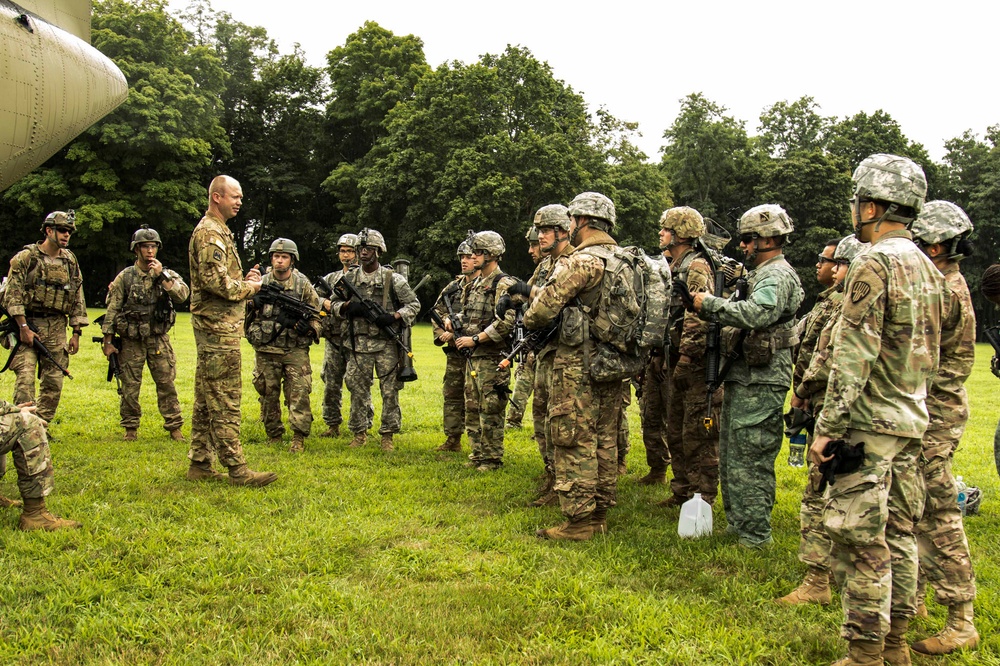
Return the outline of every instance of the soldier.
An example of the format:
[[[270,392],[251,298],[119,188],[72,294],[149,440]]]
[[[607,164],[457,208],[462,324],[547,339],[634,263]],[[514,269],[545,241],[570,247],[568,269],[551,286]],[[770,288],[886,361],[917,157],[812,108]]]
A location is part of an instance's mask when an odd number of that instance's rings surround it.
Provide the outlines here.
[[[270,444],[280,444],[284,431],[281,415],[280,397],[283,389],[288,413],[288,420],[293,436],[289,451],[296,454],[304,451],[304,440],[310,432],[313,418],[310,405],[312,374],[309,352],[310,345],[319,339],[320,324],[318,315],[288,323],[280,305],[262,302],[258,305],[255,298],[248,306],[246,337],[255,350],[255,365],[253,375],[253,384],[259,396],[261,416]],[[295,268],[299,258],[297,245],[289,239],[278,238],[271,245],[268,252],[271,269],[262,277],[262,286],[274,285],[291,297],[310,307],[318,309],[320,305],[318,296],[307,278]]]
[[[851,235],[840,240],[830,255],[828,244],[824,249],[817,264],[817,280],[826,286],[828,280],[833,280],[821,294],[815,306],[799,325],[800,342],[795,360],[791,406],[803,410],[810,416],[818,415],[822,408],[829,374],[830,343],[834,326],[839,318],[843,299],[843,284],[850,262],[869,248]],[[822,476],[817,466],[810,464],[809,476],[803,492],[800,510],[800,531],[799,560],[809,567],[802,583],[790,593],[776,600],[779,604],[792,605],[813,603],[825,606],[831,602],[830,582],[832,577],[830,558],[832,543],[824,527],[823,514],[824,499],[819,487]]]
[[[74,211],[55,211],[46,217],[41,228],[44,239],[27,246],[12,258],[3,299],[5,308],[19,325],[21,346],[10,367],[16,374],[14,404],[34,402],[37,406],[37,416],[48,423],[54,418],[61,395],[64,374],[46,359],[40,357],[31,346],[36,336],[64,368],[69,368],[69,356],[78,353],[82,327],[88,325],[80,268],[75,255],[67,249],[70,237],[76,231]],[[35,377],[36,365],[40,376],[38,396],[35,400]],[[67,340],[66,334],[67,319],[73,335]],[[38,329],[36,333],[29,325],[28,320]]]
[[[510,399],[510,405],[508,410],[506,428],[511,429],[520,429],[527,404],[533,390],[535,370],[535,353],[530,352],[523,363],[519,363],[516,369],[514,389]],[[528,252],[536,268],[544,256],[539,247],[538,228],[532,224],[526,232],[525,237],[528,242]]]
[[[567,520],[560,525],[536,532],[540,538],[564,540],[588,540],[596,533],[606,533],[607,510],[616,503],[617,467],[617,443],[622,402],[621,380],[595,382],[589,372],[592,346],[598,342],[587,332],[601,330],[615,335],[615,328],[606,326],[609,314],[601,300],[606,264],[617,244],[609,234],[616,220],[614,203],[601,193],[586,192],[577,196],[569,205],[570,239],[575,249],[558,257],[555,267],[543,286],[533,288],[523,282],[515,286],[511,294],[531,296],[533,289],[537,291],[524,317],[528,329],[541,329],[555,321],[562,313],[557,345],[553,355],[549,396],[548,429],[552,443],[556,481],[554,488],[559,497],[561,511]]]
[[[143,226],[132,235],[130,248],[136,256],[136,262],[118,274],[111,284],[107,299],[107,310],[102,327],[104,356],[117,353],[121,370],[120,412],[125,441],[135,441],[142,411],[139,399],[144,365],[148,366],[156,388],[158,407],[166,429],[173,440],[184,441],[181,430],[183,419],[175,385],[176,359],[168,334],[176,319],[174,304],[184,303],[190,290],[178,273],[164,267],[156,257],[162,243],[156,230]],[[119,352],[112,342],[115,335],[121,336],[122,348]]]
[[[491,231],[480,231],[473,237],[470,244],[474,257],[474,267],[480,274],[465,293],[463,305],[464,335],[454,340],[458,350],[471,350],[471,361],[465,379],[466,415],[466,427],[472,451],[468,465],[481,472],[493,471],[502,467],[504,450],[504,414],[509,394],[510,368],[497,368],[508,348],[508,337],[513,330],[516,316],[512,308],[501,317],[495,316],[498,301],[516,280],[506,275],[500,268],[499,263],[505,251],[504,241],[498,233]],[[453,324],[446,318],[446,329],[451,330]]]
[[[371,425],[373,372],[377,375],[383,404],[380,429],[382,450],[393,451],[393,435],[401,430],[401,417],[398,396],[401,385],[398,379],[402,353],[397,344],[383,329],[393,327],[398,331],[402,327],[411,325],[419,311],[419,301],[404,277],[379,263],[379,255],[386,252],[386,244],[380,232],[366,228],[358,234],[358,253],[360,265],[351,268],[341,279],[349,281],[365,299],[378,303],[386,311],[375,324],[364,318],[367,307],[364,303],[334,297],[331,309],[333,313],[348,320],[345,339],[348,356],[345,380],[352,399],[348,427],[354,435],[350,447],[363,446],[367,440],[367,431]]]
[[[732,327],[724,337],[738,338],[733,344],[738,356],[720,370],[725,386],[722,409],[719,451],[722,495],[729,532],[737,534],[739,545],[750,548],[759,548],[771,543],[771,516],[776,490],[774,463],[783,442],[782,410],[792,376],[791,349],[795,344],[794,316],[803,299],[803,292],[797,274],[784,258],[782,248],[793,228],[792,221],[780,206],[765,203],[744,213],[739,222],[740,245],[750,267],[746,300],[726,299],[702,292],[693,295],[695,309],[703,319],[713,318],[723,325]]]
[[[239,486],[262,487],[276,481],[277,475],[271,472],[254,472],[247,466],[240,438],[242,384],[241,339],[244,334],[245,301],[251,298],[261,289],[261,278],[258,267],[254,266],[244,277],[228,221],[237,215],[242,203],[242,188],[236,179],[221,175],[214,178],[209,187],[209,205],[206,213],[194,230],[189,245],[189,262],[191,282],[191,318],[197,350],[189,468],[187,474],[189,480],[224,480],[224,476],[213,469],[212,462],[215,456],[228,470],[230,484]]]
[[[658,482],[662,482],[665,461],[669,459],[673,468],[672,495],[658,505],[667,507],[679,506],[699,492],[708,504],[714,503],[718,488],[719,459],[718,406],[722,400],[721,388],[710,397],[706,383],[705,358],[707,323],[694,314],[685,310],[679,298],[675,296],[671,303],[668,320],[669,354],[666,367],[661,363],[653,366],[654,373],[665,373],[667,378],[667,404],[654,405],[653,410],[666,416],[667,448],[660,452],[647,453],[651,471],[658,473]],[[666,211],[661,218],[660,245],[669,253],[673,278],[677,284],[684,284],[689,293],[712,293],[716,281],[710,258],[697,240],[707,233],[706,221],[697,210],[689,207],[677,207]],[[712,402],[713,426],[707,430],[704,421],[710,398]],[[653,396],[664,394],[660,391],[654,391]]]
[[[942,322],[939,367],[929,386],[926,403],[929,415],[919,467],[924,479],[926,490],[923,514],[916,527],[921,583],[929,582],[934,591],[936,601],[948,607],[947,625],[937,635],[913,644],[913,650],[925,654],[939,655],[978,646],[979,636],[973,622],[973,605],[976,589],[969,548],[957,499],[958,491],[951,464],[969,417],[968,399],[964,385],[972,371],[975,357],[976,319],[968,286],[959,268],[959,262],[973,252],[968,236],[973,230],[972,222],[959,206],[947,201],[933,201],[926,204],[911,228],[915,242],[943,274],[947,285],[947,318]],[[923,584],[918,586],[918,606],[923,604]]]
[[[337,317],[329,316],[321,319],[321,331],[326,341],[321,377],[324,383],[323,406],[323,419],[328,429],[322,433],[321,437],[339,437],[342,419],[342,392],[346,368],[347,352],[342,342],[343,320]],[[338,241],[338,256],[343,269],[329,273],[324,279],[330,288],[357,263],[356,251],[357,239],[356,234],[343,234]],[[323,310],[329,312],[333,301],[328,298],[323,301]]]
[[[446,367],[442,383],[443,401],[443,429],[447,440],[435,450],[453,453],[461,451],[461,435],[465,428],[465,389],[467,358],[455,345],[455,334],[442,328],[435,323],[433,327],[434,343],[442,347],[446,357]],[[456,315],[460,315],[465,292],[479,275],[479,271],[475,269],[471,243],[474,232],[470,231],[468,238],[460,243],[457,249],[457,254],[462,272],[442,290],[433,308],[442,321],[450,315],[444,299],[446,294]]]
[[[980,285],[981,295],[994,305],[1000,307],[1000,264],[992,264],[983,273]],[[1000,475],[1000,421],[998,421],[994,436],[994,447],[995,465]],[[995,377],[1000,378],[1000,352],[995,351],[991,361],[991,372]]]
[[[833,542],[832,560],[845,609],[841,635],[849,641],[848,657],[836,663],[842,666],[910,662],[905,632],[916,611],[917,549],[913,523],[921,513],[925,493],[917,464],[927,423],[926,388],[938,366],[945,285],[944,277],[912,241],[906,228],[921,210],[927,182],[921,168],[907,158],[877,153],[863,160],[853,174],[852,218],[858,240],[873,243],[869,252],[851,264],[846,281],[841,317],[834,334],[828,385],[809,454],[816,466],[834,458],[825,452],[833,439],[864,445],[856,471],[840,474],[825,492],[824,525]]]
[[[0,457],[5,458],[8,452],[12,454],[18,477],[18,487],[23,500],[23,509],[19,522],[19,529],[26,531],[41,529],[52,531],[60,529],[82,527],[81,523],[61,518],[50,513],[46,507],[45,498],[53,489],[53,470],[45,422],[36,415],[36,406],[28,404],[14,405],[0,399]],[[17,506],[21,503],[12,502],[10,506]]]

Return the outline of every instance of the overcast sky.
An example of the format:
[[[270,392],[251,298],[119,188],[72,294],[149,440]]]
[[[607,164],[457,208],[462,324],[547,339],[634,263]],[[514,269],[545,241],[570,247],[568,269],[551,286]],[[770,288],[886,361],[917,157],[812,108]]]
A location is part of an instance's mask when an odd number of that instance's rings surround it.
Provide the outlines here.
[[[448,61],[476,62],[483,53],[499,53],[509,44],[524,46],[552,67],[555,76],[582,93],[592,110],[603,106],[620,119],[638,122],[643,137],[637,143],[653,159],[658,159],[663,133],[677,115],[680,98],[699,91],[746,123],[748,132],[756,134],[760,112],[772,103],[812,95],[825,115],[840,117],[883,109],[899,122],[907,137],[924,145],[935,160],[943,158],[945,141],[970,129],[981,135],[989,125],[1000,123],[1000,88],[996,81],[999,4],[958,0],[931,3],[880,0],[827,2],[760,0],[755,1],[639,2],[634,0],[558,2],[511,0],[505,2],[369,0],[365,2],[302,0],[212,0],[213,9],[227,11],[244,24],[264,26],[285,53],[299,42],[311,65],[324,66],[326,54],[369,19],[399,35],[414,34],[422,39],[427,62],[433,67]],[[171,9],[185,8],[189,0],[169,0]]]

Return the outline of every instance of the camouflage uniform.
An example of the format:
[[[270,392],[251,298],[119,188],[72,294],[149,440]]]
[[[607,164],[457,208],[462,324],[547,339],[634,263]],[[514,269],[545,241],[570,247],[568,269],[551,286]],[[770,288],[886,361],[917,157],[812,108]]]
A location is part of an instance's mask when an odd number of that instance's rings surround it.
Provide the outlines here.
[[[139,399],[144,365],[148,367],[156,387],[157,403],[166,431],[171,432],[182,428],[183,419],[175,385],[176,359],[168,333],[177,318],[172,305],[183,303],[189,295],[189,288],[176,272],[164,268],[161,278],[155,279],[141,269],[137,263],[118,274],[112,283],[107,298],[107,310],[101,332],[106,336],[117,335],[122,338],[122,348],[118,354],[121,371],[121,393],[120,406],[121,426],[127,429],[138,429],[142,412]],[[162,281],[173,281],[170,291],[163,290]]]
[[[324,357],[321,375],[324,384],[322,416],[325,424],[332,430],[338,430],[343,421],[342,412],[342,393],[347,363],[347,351],[343,346],[342,335],[344,321],[340,318],[332,315],[321,319],[321,334],[325,338]],[[346,273],[342,269],[326,275],[325,280],[331,288]]]
[[[928,419],[925,403],[926,387],[938,364],[944,279],[935,267],[913,244],[906,230],[893,230],[879,237],[866,256],[852,262],[845,285],[842,314],[835,328],[826,397],[816,424],[815,435],[865,442],[865,459],[857,471],[839,476],[825,493],[824,523],[833,543],[833,568],[841,589],[845,617],[841,636],[851,641],[881,641],[889,631],[890,617],[911,618],[916,612],[917,549],[913,531],[923,507],[923,483],[917,464]]]
[[[534,352],[528,352],[524,362],[518,364],[514,374],[515,378],[514,388],[510,400],[510,405],[507,416],[507,424],[513,427],[521,427],[523,417],[533,390],[535,375],[536,361]]]
[[[516,316],[514,309],[508,310],[503,320],[495,317],[496,302],[515,281],[497,267],[488,275],[480,275],[463,294],[464,335],[472,337],[484,332],[490,340],[475,346],[471,359],[471,369],[465,375],[465,394],[466,428],[472,450],[470,457],[472,465],[495,467],[501,465],[504,452],[504,417],[509,394],[510,368],[497,369],[507,350],[509,336],[513,330]],[[470,374],[474,369],[476,376]]]
[[[23,315],[38,327],[37,336],[64,368],[69,368],[66,331],[67,323],[75,329],[88,325],[80,268],[74,254],[62,247],[55,258],[42,251],[40,242],[26,247],[12,258],[4,295],[4,304],[11,316]],[[60,400],[64,376],[55,366],[45,359],[40,359],[33,349],[22,346],[10,366],[16,375],[14,397],[15,404],[35,401],[38,418],[51,422],[54,417]],[[40,380],[37,401],[35,397],[35,372],[39,365]]]
[[[544,346],[534,352],[532,415],[534,438],[538,446],[539,453],[544,463],[546,472],[552,474],[554,479],[553,453],[548,433],[547,417],[553,355],[557,343],[553,338]],[[536,267],[528,283],[533,286],[541,287],[546,284],[558,257],[567,255],[575,249],[569,243],[557,254],[545,255]]]
[[[718,491],[719,467],[719,412],[723,392],[721,388],[712,395],[713,427],[707,431],[704,422],[709,399],[705,367],[706,336],[708,324],[694,313],[686,311],[678,296],[674,296],[670,306],[668,327],[670,353],[668,371],[667,403],[657,410],[665,414],[667,449],[663,453],[672,466],[673,476],[671,483],[672,503],[681,504],[698,492],[707,503],[713,503]],[[711,293],[714,286],[714,273],[709,262],[701,251],[688,249],[674,262],[673,279],[686,284],[690,293]],[[681,356],[688,357],[688,362],[680,363]]]
[[[359,317],[346,319],[342,331],[342,339],[348,354],[345,378],[351,401],[348,428],[356,435],[365,433],[371,426],[373,409],[371,395],[373,374],[378,377],[382,403],[380,434],[387,435],[398,433],[401,428],[401,414],[398,396],[401,385],[397,377],[400,366],[400,351],[397,344],[374,324]],[[420,303],[406,279],[388,267],[379,265],[372,273],[366,273],[362,267],[352,267],[341,279],[347,280],[366,298],[380,304],[389,313],[399,313],[403,326],[410,326],[419,312]],[[331,311],[342,317],[342,307],[347,303],[335,295]]]
[[[7,453],[11,452],[18,477],[18,486],[21,496],[26,499],[41,498],[49,495],[53,488],[54,475],[45,425],[41,419],[33,414],[22,414],[16,405],[0,400],[0,458],[6,458]]]
[[[465,390],[467,359],[455,346],[453,342],[445,344],[439,339],[444,330],[435,323],[433,327],[434,343],[442,346],[446,359],[446,366],[442,383],[443,405],[443,431],[448,438],[460,438],[465,429]],[[473,281],[461,273],[443,289],[433,308],[443,321],[449,314],[444,302],[443,293],[457,286],[459,290],[454,297],[449,296],[453,309],[460,313],[464,291],[470,287]]]
[[[191,319],[197,350],[197,362],[195,376],[195,391],[189,459],[196,464],[210,464],[216,456],[224,466],[231,468],[246,465],[240,437],[242,383],[241,342],[244,332],[245,301],[254,294],[254,287],[243,279],[242,265],[234,244],[233,235],[226,222],[207,212],[194,230],[189,245],[189,262],[191,281]]]
[[[309,434],[313,418],[310,405],[312,378],[309,350],[314,338],[302,335],[292,328],[284,326],[275,337],[279,307],[265,303],[257,309],[246,331],[248,340],[255,350],[255,366],[253,374],[253,384],[259,396],[261,415],[269,439],[280,439],[284,433],[281,414],[280,397],[283,385],[289,425],[294,434],[304,437]],[[290,277],[279,281],[270,270],[262,279],[262,286],[276,285],[300,302],[318,309],[321,303],[309,280],[296,269],[292,269]],[[318,339],[320,326],[318,316],[311,319],[310,324]]]
[[[771,539],[771,516],[776,490],[774,463],[783,442],[782,410],[791,380],[792,369],[790,348],[795,344],[793,317],[803,299],[803,292],[797,274],[781,254],[760,264],[748,273],[748,295],[746,300],[734,301],[708,295],[704,299],[701,315],[715,318],[719,323],[748,331],[741,354],[731,365],[726,377],[721,418],[719,470],[724,506],[729,529],[737,534],[743,544],[754,547],[769,543]],[[738,334],[730,329],[722,337],[733,339]]]

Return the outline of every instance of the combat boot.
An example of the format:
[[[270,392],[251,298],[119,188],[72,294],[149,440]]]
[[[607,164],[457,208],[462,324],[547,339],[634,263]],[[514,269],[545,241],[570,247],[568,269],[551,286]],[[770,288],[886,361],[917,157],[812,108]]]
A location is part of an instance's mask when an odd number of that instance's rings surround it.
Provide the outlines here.
[[[936,635],[913,644],[912,649],[919,653],[929,655],[943,655],[959,650],[977,648],[980,637],[973,623],[973,601],[966,602],[949,606],[948,619],[945,628]]]
[[[123,439],[125,441],[137,441],[137,428],[126,428]]]
[[[543,539],[558,540],[587,541],[591,539],[594,533],[594,528],[591,522],[591,514],[583,517],[572,518],[561,524],[547,529],[543,529],[536,531],[536,536]]]
[[[253,487],[257,488],[266,486],[273,482],[277,479],[277,475],[272,472],[255,472],[249,469],[245,463],[240,465],[235,465],[229,468],[229,482],[231,485]]]
[[[289,450],[290,453],[300,453],[305,451],[304,443],[304,435],[300,433],[294,433],[291,444]]]
[[[22,502],[18,500],[14,500],[6,497],[0,494],[0,508],[13,508],[22,506]]]
[[[442,452],[459,452],[462,450],[461,445],[461,435],[449,435],[444,443],[437,447],[435,450]]]
[[[810,567],[803,581],[797,588],[787,595],[776,600],[777,604],[786,605],[815,604],[826,606],[831,602],[831,593],[829,583],[829,572],[815,567]]]
[[[191,481],[214,480],[225,481],[227,476],[213,469],[210,462],[198,462],[192,461],[186,474],[186,478]]]
[[[910,649],[905,637],[909,622],[909,618],[892,616],[890,620],[890,629],[885,638],[882,656],[884,663],[890,666],[911,666]]]
[[[393,438],[393,433],[384,433],[381,437],[381,449],[384,451],[394,451]]]
[[[594,534],[607,534],[607,507],[602,508],[596,508],[591,515],[591,524]]]
[[[168,431],[170,438],[174,441],[186,441],[184,436],[180,428]]]
[[[25,498],[24,507],[19,522],[19,529],[24,531],[39,530],[53,531],[61,529],[75,529],[83,526],[80,522],[60,518],[50,513],[46,508],[44,498]]]
[[[361,432],[355,433],[353,438],[349,444],[349,447],[354,448],[360,447],[365,445],[367,440],[367,432],[363,431]]]
[[[554,505],[558,504],[558,494],[552,489],[549,490],[536,499],[531,502],[531,506],[540,507]]]
[[[282,443],[282,438],[281,434],[276,436],[268,436],[268,445],[278,445]]]
[[[637,481],[638,485],[656,485],[665,484],[666,482],[665,476],[666,472],[665,468],[661,467],[651,467],[648,473]]]
[[[321,437],[334,438],[340,437],[340,425],[336,426],[330,426],[320,435]]]
[[[848,656],[833,663],[831,666],[883,666],[885,662],[883,661],[882,652],[883,645],[882,641],[873,641],[854,640],[849,641],[848,652]]]
[[[617,467],[617,476],[620,477],[628,475],[628,469],[626,463],[620,462]]]

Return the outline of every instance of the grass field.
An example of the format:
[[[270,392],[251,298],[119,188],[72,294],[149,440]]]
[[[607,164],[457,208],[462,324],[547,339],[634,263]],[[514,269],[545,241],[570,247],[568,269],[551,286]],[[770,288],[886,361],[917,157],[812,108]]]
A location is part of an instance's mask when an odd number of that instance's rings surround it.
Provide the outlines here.
[[[440,442],[442,353],[431,345],[428,327],[414,333],[418,380],[401,393],[405,428],[391,454],[372,443],[362,449],[347,449],[348,438],[307,440],[307,452],[296,456],[266,442],[250,380],[252,353],[244,353],[243,439],[251,468],[277,471],[279,480],[262,491],[185,481],[186,444],[172,442],[161,427],[148,374],[143,389],[144,419],[137,442],[122,442],[114,386],[103,382],[106,365],[97,345],[87,342],[73,361],[52,433],[56,488],[48,503],[55,513],[84,522],[83,530],[26,534],[16,530],[18,510],[0,512],[0,552],[6,573],[0,580],[0,664],[388,664],[435,663],[825,664],[843,655],[839,606],[786,609],[771,602],[797,585],[805,569],[796,561],[799,498],[806,473],[778,461],[778,503],[774,514],[775,544],[761,553],[740,549],[718,529],[725,522],[717,512],[715,537],[685,542],[676,537],[677,511],[653,507],[667,491],[635,484],[646,469],[636,407],[630,409],[633,448],[607,534],[585,543],[556,543],[537,540],[533,532],[560,520],[557,508],[527,508],[541,464],[529,428],[507,435],[506,467],[485,476],[463,467],[464,455],[433,452]],[[996,583],[1000,570],[1000,488],[991,450],[1000,382],[989,373],[989,348],[981,346],[969,388],[974,413],[954,467],[985,494],[981,514],[966,521],[979,583],[976,623],[984,641],[979,651],[944,659],[914,658],[916,664],[1000,664]],[[181,315],[175,332],[180,400],[189,419],[193,394],[194,346],[188,316]],[[929,602],[931,617],[911,624],[911,641],[935,633],[944,623],[945,609]],[[320,347],[313,348],[315,433],[321,432]],[[13,375],[0,376],[0,395],[11,396]],[[0,490],[16,497],[13,469]]]

